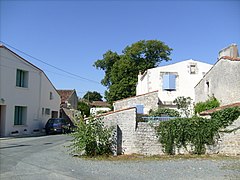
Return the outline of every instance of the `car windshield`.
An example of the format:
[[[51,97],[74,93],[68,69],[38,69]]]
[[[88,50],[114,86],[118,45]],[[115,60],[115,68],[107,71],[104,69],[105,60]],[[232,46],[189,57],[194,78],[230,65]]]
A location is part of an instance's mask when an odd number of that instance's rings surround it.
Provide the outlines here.
[[[53,124],[55,124],[63,122],[62,121],[62,119],[50,119],[49,122],[51,124],[55,123]]]

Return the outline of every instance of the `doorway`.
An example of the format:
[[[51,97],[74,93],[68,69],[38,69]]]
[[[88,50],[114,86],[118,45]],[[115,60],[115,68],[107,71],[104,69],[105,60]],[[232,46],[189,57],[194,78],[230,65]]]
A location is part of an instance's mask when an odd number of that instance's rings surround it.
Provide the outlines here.
[[[0,105],[0,137],[3,137],[5,133],[5,124],[6,120],[5,122],[6,116],[6,105]]]

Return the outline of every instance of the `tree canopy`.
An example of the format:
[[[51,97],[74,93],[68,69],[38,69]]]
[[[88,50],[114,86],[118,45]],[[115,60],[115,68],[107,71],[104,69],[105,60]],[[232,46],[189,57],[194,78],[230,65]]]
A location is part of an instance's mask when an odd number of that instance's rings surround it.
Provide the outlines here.
[[[162,42],[158,40],[141,40],[125,48],[120,55],[110,50],[103,54],[103,59],[97,60],[94,64],[95,68],[105,71],[105,75],[101,82],[105,86],[109,89],[105,93],[105,97],[107,101],[112,102],[121,99],[133,96],[136,94],[136,90],[137,76],[139,71],[143,72],[150,68],[157,67],[160,62],[164,60],[167,61],[171,60],[169,56],[170,56],[172,49]]]
[[[97,101],[102,101],[102,95],[99,93],[95,91],[91,92],[92,91],[88,91],[83,97],[83,99],[90,101],[88,102]]]
[[[87,118],[90,114],[90,109],[89,105],[85,102],[83,101],[79,101],[78,104],[78,108],[77,109],[81,111],[81,115],[83,116],[87,116]]]

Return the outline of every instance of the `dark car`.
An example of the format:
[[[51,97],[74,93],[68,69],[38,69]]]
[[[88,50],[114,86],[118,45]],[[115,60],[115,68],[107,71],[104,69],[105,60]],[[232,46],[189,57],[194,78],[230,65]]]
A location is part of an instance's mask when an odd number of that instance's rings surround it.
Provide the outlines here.
[[[45,126],[45,128],[46,134],[63,133],[67,133],[71,132],[72,126],[73,126],[71,122],[65,119],[61,118],[52,118],[48,120]]]

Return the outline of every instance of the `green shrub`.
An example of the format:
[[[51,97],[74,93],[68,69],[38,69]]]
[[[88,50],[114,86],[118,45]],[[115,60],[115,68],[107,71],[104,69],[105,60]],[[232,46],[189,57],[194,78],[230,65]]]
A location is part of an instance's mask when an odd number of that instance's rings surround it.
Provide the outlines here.
[[[173,109],[165,108],[158,108],[157,110],[151,111],[150,111],[149,115],[152,116],[161,116],[166,115],[172,117],[180,117],[180,116],[179,112]]]
[[[208,110],[215,108],[220,106],[220,102],[213,96],[212,97],[208,97],[210,98],[206,101],[204,102],[199,102],[195,105],[194,109],[195,107],[195,114]]]
[[[184,147],[188,144],[193,145],[195,154],[201,154],[205,153],[205,145],[213,145],[215,141],[215,137],[218,137],[218,133],[221,128],[225,128],[229,125],[240,116],[240,107],[235,107],[233,108],[229,108],[213,113],[211,119],[208,119],[195,116],[191,118],[177,118],[170,121],[166,121],[160,122],[159,126],[156,128],[158,137],[159,137],[159,142],[163,145],[163,149],[166,154],[174,154],[176,148]]]
[[[84,120],[80,120],[76,125],[77,127],[75,133],[70,134],[74,137],[70,146],[72,152],[77,153],[82,153],[83,151],[83,155],[90,156],[104,155],[108,155],[112,153],[111,149],[112,143],[111,139],[112,133],[112,129],[110,128],[105,127],[101,120],[102,119],[90,117],[86,124]]]

